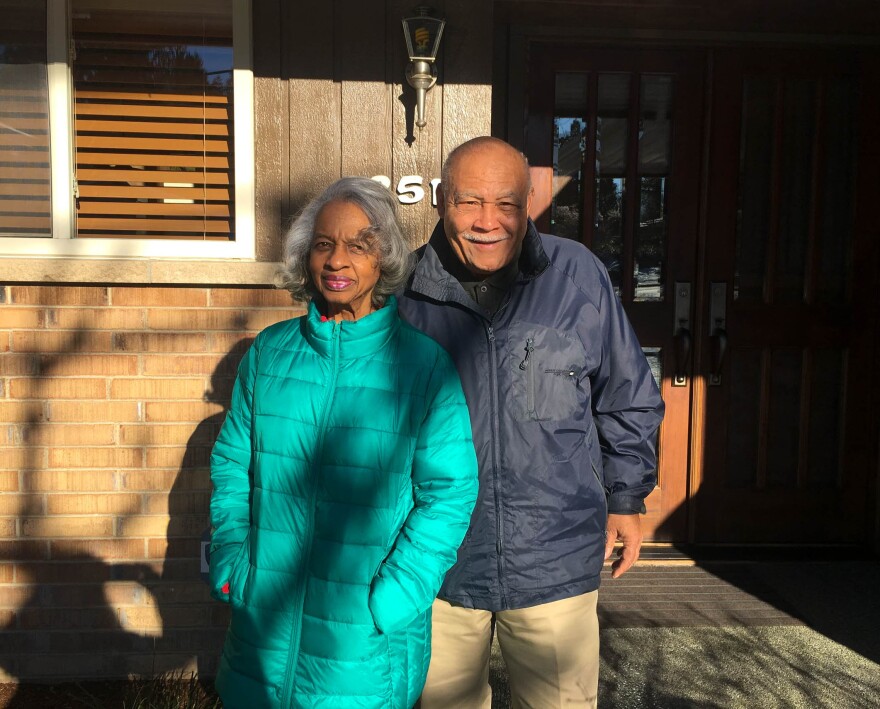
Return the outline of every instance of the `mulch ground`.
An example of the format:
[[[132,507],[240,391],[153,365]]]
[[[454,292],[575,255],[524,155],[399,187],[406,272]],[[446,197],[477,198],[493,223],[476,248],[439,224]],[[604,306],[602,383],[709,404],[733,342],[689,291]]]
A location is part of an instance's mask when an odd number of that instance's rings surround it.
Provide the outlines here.
[[[136,696],[141,699],[140,707],[176,707],[186,696],[192,697],[188,690],[193,688],[188,682],[168,682],[160,686],[153,684],[151,693],[138,693],[138,683],[131,681],[122,680],[51,684],[14,684],[0,683],[0,709],[121,709],[134,706]],[[192,701],[186,701],[186,706],[213,706],[217,698],[210,686],[196,688],[197,697]]]
[[[121,708],[130,688],[130,683],[125,681],[85,682],[78,685],[73,683],[53,685],[27,684],[0,684],[0,709],[82,709],[100,706],[108,709]],[[88,693],[93,696],[94,700],[89,698]]]

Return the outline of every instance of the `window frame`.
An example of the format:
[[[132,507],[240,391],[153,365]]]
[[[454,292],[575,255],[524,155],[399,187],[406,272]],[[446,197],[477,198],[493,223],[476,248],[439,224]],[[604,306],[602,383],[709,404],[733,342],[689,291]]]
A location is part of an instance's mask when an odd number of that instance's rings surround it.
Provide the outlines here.
[[[174,239],[77,238],[75,234],[72,75],[69,54],[71,43],[69,3],[65,0],[47,0],[47,75],[48,79],[51,187],[51,234],[47,236],[0,236],[0,257],[42,256],[53,257],[186,259],[254,259],[256,243],[255,212],[254,123],[254,96],[251,0],[232,0],[233,46],[233,111],[235,130],[233,138],[234,168],[235,241],[210,241]]]

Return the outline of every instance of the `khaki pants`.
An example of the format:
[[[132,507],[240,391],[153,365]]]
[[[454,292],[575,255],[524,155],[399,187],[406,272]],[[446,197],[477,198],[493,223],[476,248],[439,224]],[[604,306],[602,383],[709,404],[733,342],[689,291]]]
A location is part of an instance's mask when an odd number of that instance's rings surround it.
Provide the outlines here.
[[[509,676],[513,709],[555,709],[559,707],[596,707],[599,666],[599,638],[597,608],[598,590],[579,596],[524,609],[493,612],[459,607],[439,599],[434,602],[432,628],[432,657],[420,704],[421,709],[491,709],[491,690],[488,683],[490,651],[493,631],[497,630],[499,643]]]

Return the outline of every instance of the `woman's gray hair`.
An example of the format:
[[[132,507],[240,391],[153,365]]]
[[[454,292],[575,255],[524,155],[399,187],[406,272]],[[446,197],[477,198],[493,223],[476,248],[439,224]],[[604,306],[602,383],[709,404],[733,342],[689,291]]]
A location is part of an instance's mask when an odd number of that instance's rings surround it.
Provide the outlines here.
[[[329,203],[336,201],[351,203],[361,208],[370,222],[370,233],[376,241],[380,275],[372,296],[373,305],[378,308],[383,306],[389,295],[403,287],[414,266],[414,256],[403,235],[396,216],[396,200],[389,190],[375,180],[361,177],[345,177],[333,183],[303,209],[286,234],[283,249],[283,262],[280,274],[280,286],[288,290],[295,300],[308,301],[318,295],[309,270],[309,260],[316,220],[321,209]]]

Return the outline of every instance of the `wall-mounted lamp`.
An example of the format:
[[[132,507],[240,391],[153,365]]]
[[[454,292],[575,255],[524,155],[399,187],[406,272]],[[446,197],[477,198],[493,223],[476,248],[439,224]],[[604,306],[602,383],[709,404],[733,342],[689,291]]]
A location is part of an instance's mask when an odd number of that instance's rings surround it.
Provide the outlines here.
[[[445,21],[431,16],[432,9],[423,6],[415,9],[417,16],[403,19],[402,23],[410,62],[405,71],[407,82],[416,92],[416,124],[420,129],[426,125],[425,114],[425,99],[427,91],[435,85],[437,76],[434,64],[438,52]]]

